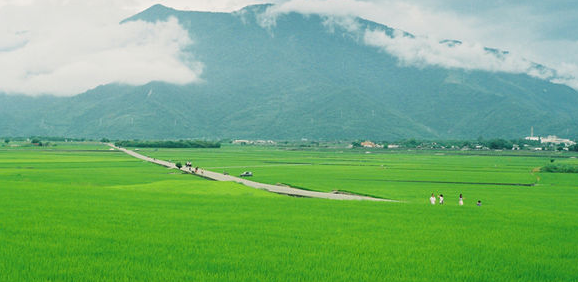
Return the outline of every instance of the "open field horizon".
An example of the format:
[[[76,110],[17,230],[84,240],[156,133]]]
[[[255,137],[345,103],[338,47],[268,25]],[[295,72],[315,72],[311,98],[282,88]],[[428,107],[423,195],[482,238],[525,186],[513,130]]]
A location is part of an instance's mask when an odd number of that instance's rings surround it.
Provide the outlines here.
[[[291,150],[263,147],[226,146],[219,149],[141,149],[139,153],[160,159],[185,162],[210,170],[235,174],[251,169],[255,181],[272,184],[283,183],[318,191],[341,190],[399,200],[403,203],[383,203],[296,198],[273,194],[232,183],[211,181],[144,162],[99,144],[77,144],[52,148],[0,149],[0,280],[68,280],[165,281],[184,280],[223,281],[303,280],[328,281],[432,281],[575,281],[578,276],[577,204],[578,174],[542,173],[534,169],[550,163],[550,156],[516,156],[442,155],[438,152],[406,152],[384,153],[338,150]],[[444,194],[447,204],[432,206],[427,202],[431,193]],[[578,164],[575,158],[555,158],[556,163]],[[463,192],[466,205],[457,206],[457,196]],[[508,184],[536,184],[532,186],[517,186]],[[482,200],[482,207],[475,206],[476,200]]]

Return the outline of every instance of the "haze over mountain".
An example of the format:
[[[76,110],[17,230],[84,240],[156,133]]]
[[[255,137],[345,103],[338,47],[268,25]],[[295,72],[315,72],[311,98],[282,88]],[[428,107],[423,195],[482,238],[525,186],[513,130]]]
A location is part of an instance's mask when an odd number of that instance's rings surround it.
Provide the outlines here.
[[[578,138],[578,92],[565,85],[550,83],[557,78],[554,70],[522,60],[511,60],[509,53],[494,49],[472,47],[455,40],[444,41],[440,45],[448,47],[432,56],[415,56],[426,53],[426,45],[412,44],[397,44],[398,40],[411,40],[412,35],[370,21],[290,12],[270,17],[268,5],[250,6],[233,13],[187,12],[156,5],[126,20],[123,24],[135,21],[162,22],[174,17],[187,32],[194,43],[186,47],[187,59],[203,64],[199,82],[183,85],[155,82],[140,86],[114,84],[104,85],[73,97],[29,97],[0,94],[0,136],[46,135],[51,136],[129,138],[200,138],[345,139],[368,138],[374,139],[431,138],[523,137],[533,125],[537,134],[555,134]],[[481,68],[470,67],[468,60],[448,60],[448,53],[465,51],[479,51]]]

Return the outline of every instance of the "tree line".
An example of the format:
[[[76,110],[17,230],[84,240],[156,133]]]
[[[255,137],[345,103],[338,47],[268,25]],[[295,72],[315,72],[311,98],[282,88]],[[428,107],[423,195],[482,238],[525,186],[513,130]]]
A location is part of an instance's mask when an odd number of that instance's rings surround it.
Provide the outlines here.
[[[124,141],[119,141],[115,142],[115,145],[121,147],[130,147],[153,148],[220,148],[221,144],[218,142],[207,141],[197,140],[190,140],[168,141],[140,141],[134,140],[130,141],[126,140]]]
[[[374,143],[382,145],[386,148],[390,144],[398,145],[403,148],[432,149],[480,149],[503,150],[509,150],[513,149],[515,145],[522,149],[526,146],[531,147],[540,147],[544,149],[559,150],[563,150],[566,146],[563,144],[556,145],[542,144],[539,141],[522,139],[505,139],[499,138],[487,139],[479,138],[476,140],[420,140],[412,138],[393,142],[387,141],[378,141]],[[351,143],[352,147],[362,147],[360,139]],[[578,151],[578,145],[573,145],[568,147],[568,151]]]

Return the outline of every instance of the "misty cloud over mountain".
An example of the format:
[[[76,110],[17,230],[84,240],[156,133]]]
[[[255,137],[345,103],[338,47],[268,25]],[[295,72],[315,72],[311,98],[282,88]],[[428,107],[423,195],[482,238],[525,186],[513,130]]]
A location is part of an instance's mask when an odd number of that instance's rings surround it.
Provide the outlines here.
[[[397,57],[401,64],[420,67],[429,66],[435,66],[447,68],[458,68],[468,70],[479,70],[497,72],[520,73],[562,84],[578,89],[578,66],[570,64],[559,65],[559,70],[546,67],[530,61],[517,54],[486,47],[478,43],[464,42],[452,39],[440,39],[424,36],[417,36],[397,29],[393,30],[363,29],[355,15],[365,13],[369,10],[379,8],[375,4],[368,2],[361,2],[353,0],[340,1],[330,5],[325,1],[315,0],[311,1],[295,0],[268,7],[262,14],[258,16],[261,26],[268,29],[274,27],[278,18],[289,13],[300,13],[306,15],[319,15],[325,18],[326,25],[331,28],[335,25],[339,25],[357,38],[362,38],[361,42],[371,46],[377,47]]]
[[[321,15],[333,24],[343,24],[365,37],[364,41],[396,56],[401,64],[418,66],[429,65],[444,67],[522,73],[578,88],[578,35],[572,27],[578,22],[572,15],[578,12],[578,7],[571,1],[560,1],[555,5],[532,1],[521,3],[510,3],[491,1],[476,3],[464,3],[452,0],[429,1],[372,0],[368,1],[346,0],[329,1],[323,0],[272,0],[276,5],[269,6],[259,17],[263,27],[274,25],[277,17],[293,12],[309,15]],[[70,96],[78,94],[97,86],[109,83],[122,83],[140,85],[153,81],[162,81],[179,84],[199,83],[204,65],[184,50],[194,43],[178,23],[168,22],[155,25],[136,23],[125,25],[118,24],[130,11],[150,6],[152,2],[148,0],[133,0],[120,2],[111,0],[59,0],[51,1],[29,0],[25,1],[2,1],[0,7],[0,53],[0,91],[32,95],[49,94]],[[218,0],[206,1],[166,0],[166,4],[189,9],[233,11],[247,3],[264,3],[260,0]],[[356,17],[362,17],[413,33],[414,37],[398,36],[380,37],[376,30],[356,31]],[[485,46],[512,51],[499,58],[491,54]],[[459,40],[460,44],[451,46],[439,42],[455,42]]]

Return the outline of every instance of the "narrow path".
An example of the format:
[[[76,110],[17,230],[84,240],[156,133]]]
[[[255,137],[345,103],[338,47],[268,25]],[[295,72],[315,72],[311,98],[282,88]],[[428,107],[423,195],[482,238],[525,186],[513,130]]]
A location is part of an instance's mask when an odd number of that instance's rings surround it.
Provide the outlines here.
[[[373,201],[396,202],[395,200],[383,199],[366,196],[348,194],[330,193],[311,191],[293,188],[292,187],[266,184],[252,181],[242,178],[201,169],[199,169],[198,175],[210,179],[218,181],[232,181],[254,188],[268,191],[274,193],[298,197],[319,198],[337,200],[364,200]],[[156,159],[145,156],[133,151],[122,148],[109,143],[108,146],[128,154],[136,158],[143,160],[173,169],[177,168],[175,164],[170,162]],[[194,172],[183,166],[180,170],[187,173],[195,174]]]

